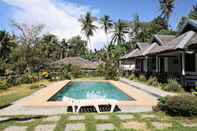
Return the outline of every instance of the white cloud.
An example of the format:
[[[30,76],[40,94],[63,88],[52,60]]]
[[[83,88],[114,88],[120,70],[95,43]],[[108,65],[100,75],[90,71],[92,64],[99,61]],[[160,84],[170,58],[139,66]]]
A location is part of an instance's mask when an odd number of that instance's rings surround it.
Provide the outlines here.
[[[76,35],[80,35],[81,33],[81,25],[79,21],[78,20],[83,13],[84,15],[87,11],[91,11],[95,16],[100,11],[97,9],[92,9],[88,6],[84,6],[66,2],[64,2],[61,0],[3,0],[3,1],[11,6],[15,7],[16,10],[13,15],[12,19],[13,19],[18,22],[22,23],[33,24],[37,24],[37,23],[45,25],[48,32],[55,34],[61,38],[69,38]],[[106,43],[106,38],[105,33],[101,30],[99,29],[91,39],[91,42],[94,48],[99,48],[103,47],[104,43]]]

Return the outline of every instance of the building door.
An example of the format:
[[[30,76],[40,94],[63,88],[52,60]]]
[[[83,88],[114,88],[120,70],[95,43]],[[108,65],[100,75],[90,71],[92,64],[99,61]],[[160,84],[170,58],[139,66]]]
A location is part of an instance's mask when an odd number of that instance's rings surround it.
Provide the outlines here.
[[[141,64],[140,63],[141,67],[140,65],[141,70],[140,68],[141,72],[144,72],[144,62],[142,58],[140,62]]]
[[[165,72],[165,68],[164,57],[161,57],[160,60],[160,72],[163,73]]]
[[[195,53],[191,54],[187,54],[186,52],[185,57],[185,71],[188,72],[195,72],[196,61],[195,63],[196,60],[195,57]]]

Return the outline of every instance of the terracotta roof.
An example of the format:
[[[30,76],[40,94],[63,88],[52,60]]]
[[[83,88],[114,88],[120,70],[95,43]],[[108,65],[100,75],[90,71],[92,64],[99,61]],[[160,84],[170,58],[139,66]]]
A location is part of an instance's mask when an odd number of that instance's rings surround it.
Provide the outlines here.
[[[67,57],[54,63],[52,64],[69,64],[76,65],[80,66],[81,69],[88,69],[95,70],[99,64],[98,62],[94,62],[84,59],[80,57]]]

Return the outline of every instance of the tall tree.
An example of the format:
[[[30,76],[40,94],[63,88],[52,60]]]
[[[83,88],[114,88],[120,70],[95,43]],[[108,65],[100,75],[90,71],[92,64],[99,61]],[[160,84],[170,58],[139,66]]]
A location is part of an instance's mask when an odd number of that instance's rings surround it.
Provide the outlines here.
[[[192,19],[197,20],[197,4],[193,6],[193,7],[187,16],[183,16],[180,20],[177,26],[178,29],[182,29],[181,28],[185,22],[188,18]]]
[[[106,35],[106,36],[108,40],[108,35],[109,31],[113,28],[113,22],[111,18],[109,17],[111,16],[104,15],[104,16],[100,18],[100,20],[101,28],[105,30],[104,31]]]
[[[138,35],[141,31],[141,23],[139,17],[139,15],[137,14],[135,14],[132,21],[130,22],[129,27],[129,42],[133,44],[134,44],[138,41],[137,37]]]
[[[24,70],[29,72],[30,71],[34,69],[38,60],[38,58],[34,56],[35,51],[35,49],[34,47],[38,45],[36,44],[39,44],[41,37],[41,33],[44,26],[42,25],[30,25],[24,24],[13,22],[12,24],[16,29],[18,33],[19,42],[22,44],[21,47],[22,56],[23,60],[26,64],[25,64],[26,66]]]
[[[96,31],[97,27],[94,23],[96,21],[96,17],[93,17],[90,12],[87,12],[85,15],[80,18],[81,25],[82,27],[81,31],[83,32],[87,39],[88,43],[89,49],[93,49],[93,47],[90,41],[90,37],[93,36],[95,31]]]
[[[115,44],[119,43],[117,44],[123,44],[121,43],[125,42],[126,38],[126,34],[128,33],[128,23],[119,19],[118,22],[117,22],[114,24],[114,28],[112,32],[113,34],[112,33],[112,38],[111,43]]]
[[[162,17],[167,21],[169,21],[169,19],[173,11],[175,4],[176,1],[174,0],[159,0],[160,4],[161,16]]]
[[[7,62],[10,56],[10,55],[12,48],[16,46],[16,45],[14,37],[11,36],[8,32],[4,31],[0,31],[0,58],[5,62]]]
[[[197,5],[194,5],[192,10],[190,12],[188,16],[189,18],[194,19],[196,20],[197,18]]]
[[[87,47],[87,41],[82,40],[80,36],[75,36],[71,38],[68,40],[68,42],[70,45],[69,52],[69,56],[79,56],[84,57],[88,51],[86,47]]]

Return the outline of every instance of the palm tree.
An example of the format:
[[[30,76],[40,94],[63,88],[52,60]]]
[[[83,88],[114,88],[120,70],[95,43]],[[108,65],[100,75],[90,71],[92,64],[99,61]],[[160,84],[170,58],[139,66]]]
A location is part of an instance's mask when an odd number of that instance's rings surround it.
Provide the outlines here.
[[[126,38],[126,34],[129,32],[128,29],[128,24],[126,22],[122,21],[119,19],[117,23],[114,24],[114,28],[112,32],[113,33],[111,43],[115,44],[116,43],[120,44],[124,42]]]
[[[82,27],[81,31],[83,32],[87,39],[88,43],[89,49],[93,49],[92,45],[90,43],[90,37],[94,35],[94,31],[96,31],[97,27],[97,26],[93,24],[96,20],[96,17],[93,17],[90,12],[87,12],[84,17],[83,15],[80,19],[81,25],[82,23]]]
[[[109,29],[110,31],[113,27],[113,22],[111,18],[110,17],[110,16],[105,15],[101,18],[100,19],[101,28],[105,30],[104,31],[106,35],[106,36],[108,40],[108,38]]]
[[[195,5],[194,5],[192,10],[190,12],[188,16],[189,18],[194,19],[196,20],[197,18],[197,4]]]
[[[160,3],[161,16],[167,21],[169,21],[169,19],[173,11],[175,4],[175,0],[161,0],[159,1]]]

